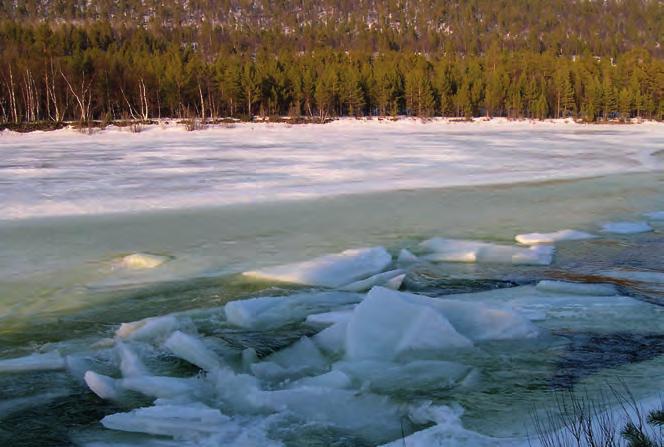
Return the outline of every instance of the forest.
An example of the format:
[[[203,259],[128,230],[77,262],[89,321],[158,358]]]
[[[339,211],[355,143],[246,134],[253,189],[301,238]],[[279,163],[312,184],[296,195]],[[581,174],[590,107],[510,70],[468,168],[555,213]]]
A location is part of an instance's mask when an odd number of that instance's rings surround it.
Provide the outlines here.
[[[11,0],[0,0],[0,122],[5,128],[29,123],[98,122],[168,118],[211,120],[227,118],[256,119],[298,118],[324,121],[336,116],[501,117],[536,119],[570,117],[587,122],[635,118],[664,120],[664,3],[658,0],[549,0],[389,1],[145,0]]]

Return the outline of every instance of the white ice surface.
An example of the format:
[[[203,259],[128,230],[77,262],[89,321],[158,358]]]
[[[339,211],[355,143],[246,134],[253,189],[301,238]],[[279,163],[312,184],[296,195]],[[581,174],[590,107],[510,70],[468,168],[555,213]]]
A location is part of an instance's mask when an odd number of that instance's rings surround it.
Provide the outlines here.
[[[433,253],[421,257],[426,260],[436,262],[495,263],[504,263],[516,265],[547,265],[552,262],[554,247],[547,245],[536,245],[529,247],[522,247],[496,244],[478,241],[449,239],[440,238],[436,237],[422,242],[420,245]]]
[[[392,261],[391,255],[382,247],[374,247],[372,248],[350,249],[340,253],[321,256],[310,260],[252,271],[244,272],[245,276],[258,279],[279,281],[314,286],[333,287],[340,287],[382,272]],[[364,290],[362,286],[354,286],[350,290],[357,291]]]
[[[607,233],[622,234],[635,234],[653,231],[653,228],[647,222],[641,221],[637,221],[633,222],[612,222],[606,223],[602,225],[602,231]]]
[[[217,205],[315,197],[371,191],[546,180],[661,169],[661,160],[652,154],[664,138],[664,126],[656,123],[610,127],[558,122],[512,122],[502,119],[453,124],[437,119],[428,123],[407,119],[395,122],[345,119],[324,126],[310,125],[305,126],[237,124],[232,128],[215,127],[199,132],[186,132],[178,125],[149,127],[136,135],[115,127],[89,136],[71,129],[23,134],[3,132],[0,138],[3,164],[0,168],[0,205],[3,219]]]
[[[596,235],[576,230],[566,229],[548,233],[534,233],[520,234],[515,236],[515,240],[519,243],[526,245],[545,244],[550,244],[561,241],[570,240],[580,240],[596,238]]]

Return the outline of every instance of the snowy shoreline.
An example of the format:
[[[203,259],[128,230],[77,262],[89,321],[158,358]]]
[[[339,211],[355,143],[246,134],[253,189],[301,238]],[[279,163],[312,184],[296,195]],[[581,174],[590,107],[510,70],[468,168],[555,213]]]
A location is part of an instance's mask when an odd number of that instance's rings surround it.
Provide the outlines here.
[[[222,118],[203,124],[193,132],[241,127],[265,126],[270,127],[296,127],[347,124],[354,123],[389,125],[397,125],[405,123],[431,126],[440,125],[468,126],[487,125],[491,126],[495,125],[520,127],[524,125],[541,127],[552,126],[566,126],[584,128],[626,128],[634,125],[645,126],[664,126],[664,121],[634,118],[625,122],[618,120],[591,122],[578,121],[572,118],[546,119],[542,120],[527,118],[516,119],[503,117],[475,117],[468,119],[457,117],[437,117],[425,118],[404,116],[390,117],[345,117],[331,118],[324,122],[313,120],[297,121],[290,117],[280,117],[278,121],[272,121],[268,118],[257,117],[252,121],[245,121],[235,118]],[[7,128],[0,130],[0,136],[7,136],[52,133],[73,133],[87,136],[107,132],[123,132],[129,134],[134,134],[156,130],[180,130],[184,132],[188,132],[186,120],[179,118],[158,118],[149,119],[147,123],[139,120],[125,121],[118,120],[106,125],[97,124],[89,128],[79,128],[75,122],[66,122],[63,127],[51,129],[34,129],[18,131]]]

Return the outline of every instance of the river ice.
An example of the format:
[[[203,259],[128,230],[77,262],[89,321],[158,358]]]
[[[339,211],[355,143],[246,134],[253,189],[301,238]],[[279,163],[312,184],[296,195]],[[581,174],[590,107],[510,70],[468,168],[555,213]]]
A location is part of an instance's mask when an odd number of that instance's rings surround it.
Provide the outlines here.
[[[656,170],[662,168],[662,160],[654,154],[664,138],[664,126],[648,123],[636,126],[588,126],[559,122],[509,122],[500,119],[470,123],[422,122],[411,120],[393,122],[345,119],[324,126],[312,125],[300,126],[252,124],[238,124],[231,128],[217,127],[198,132],[186,132],[176,124],[149,127],[138,135],[115,128],[87,136],[71,130],[21,135],[5,132],[0,135],[0,146],[3,156],[0,166],[0,203],[3,219],[206,206],[326,196],[360,192],[572,178],[604,174]]]

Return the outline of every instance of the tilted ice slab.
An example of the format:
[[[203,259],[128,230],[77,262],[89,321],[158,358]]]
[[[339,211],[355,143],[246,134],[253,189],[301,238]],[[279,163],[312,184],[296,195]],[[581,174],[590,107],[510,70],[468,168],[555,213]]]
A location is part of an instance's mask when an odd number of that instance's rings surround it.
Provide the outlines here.
[[[178,357],[206,371],[212,371],[220,368],[222,363],[219,357],[214,353],[198,338],[184,333],[180,331],[176,331],[163,343],[165,347]]]
[[[393,257],[382,247],[375,247],[371,248],[351,249],[337,254],[326,255],[306,261],[278,266],[254,271],[244,272],[243,275],[258,279],[277,281],[307,285],[337,288],[368,277],[381,272],[391,264]]]
[[[327,362],[316,345],[307,337],[302,337],[299,341],[288,347],[274,353],[269,356],[262,362],[252,364],[250,368],[253,374],[260,379],[275,380],[280,380],[319,373],[323,372],[327,365]]]
[[[261,297],[227,302],[224,308],[228,322],[239,327],[255,329],[265,329],[278,327],[289,323],[303,320],[309,315],[344,305],[356,303],[361,300],[361,296],[355,293],[343,292],[320,292],[316,293],[304,293],[280,297]]]
[[[415,294],[394,291],[380,287],[375,287],[368,293],[366,298],[356,307],[346,327],[345,351],[347,359],[352,360],[368,359],[389,361],[401,358],[426,356],[432,353],[462,348],[472,347],[474,341],[498,340],[535,337],[539,334],[537,328],[525,318],[508,307],[489,304],[485,302],[471,302],[447,299],[433,298]],[[332,340],[326,341],[333,346],[335,342],[334,332],[335,325],[325,330],[332,332]],[[313,337],[316,342],[320,337]]]
[[[653,231],[653,227],[644,221],[639,221],[637,222],[614,222],[606,223],[602,225],[602,231],[607,233],[622,234],[635,234]]]
[[[66,360],[57,350],[42,354],[37,354],[37,353],[22,357],[2,360],[0,360],[0,373],[5,372],[9,373],[14,372],[39,371],[46,370],[58,370],[66,368]]]
[[[167,338],[173,332],[185,326],[191,326],[191,322],[187,320],[182,320],[173,315],[167,315],[159,317],[152,317],[132,322],[122,323],[116,331],[115,336],[121,339],[142,340],[150,341]]]
[[[515,240],[519,243],[526,245],[547,244],[554,244],[552,243],[568,240],[582,240],[595,238],[598,237],[592,234],[580,231],[568,229],[566,229],[548,233],[534,233],[520,234],[515,236]]]
[[[537,283],[536,289],[540,291],[571,295],[586,295],[609,296],[618,295],[618,292],[615,286],[611,284],[602,284],[582,283],[548,280],[542,280]]]
[[[403,298],[404,294],[377,287],[371,290],[366,297],[355,309],[347,325],[345,346],[346,358],[352,360],[372,359],[390,361],[404,356],[428,354],[444,350],[473,347],[472,342],[458,332],[447,319],[430,307],[417,304]]]
[[[422,247],[434,253],[422,257],[423,259],[434,262],[503,263],[518,265],[549,265],[552,261],[555,247],[547,245],[535,245],[531,247],[524,247],[501,245],[477,241],[433,238],[420,243]]]
[[[104,417],[101,422],[106,428],[118,430],[176,437],[193,437],[218,432],[223,424],[229,422],[229,417],[222,414],[219,410],[208,407],[201,403],[193,403],[186,405],[162,405],[136,409],[126,413],[118,413]]]
[[[400,269],[397,269],[373,275],[368,278],[351,283],[341,287],[340,290],[356,292],[363,292],[368,290],[377,285],[381,285],[396,290],[400,288],[405,277],[404,270]]]
[[[406,248],[400,250],[398,257],[396,261],[398,266],[407,266],[419,262],[419,258]]]
[[[122,257],[119,264],[123,268],[140,270],[156,268],[169,260],[169,257],[156,255],[145,253],[135,253]]]

